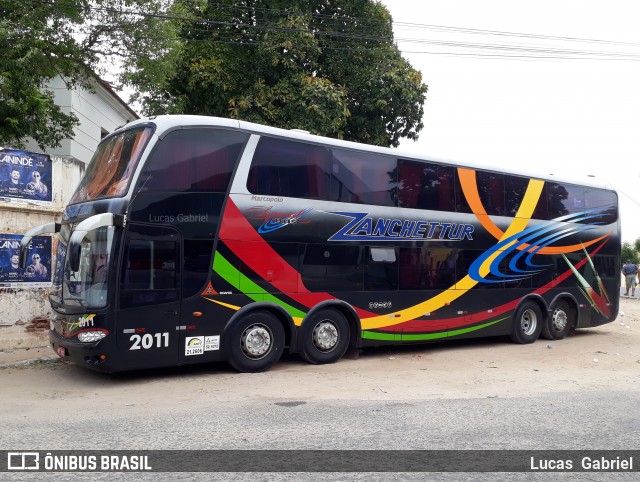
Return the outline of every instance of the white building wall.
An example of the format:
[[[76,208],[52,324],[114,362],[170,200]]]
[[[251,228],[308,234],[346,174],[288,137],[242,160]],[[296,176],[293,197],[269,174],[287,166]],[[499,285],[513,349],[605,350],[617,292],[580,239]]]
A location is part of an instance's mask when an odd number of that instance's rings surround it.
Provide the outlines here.
[[[74,130],[73,138],[63,140],[60,147],[47,149],[48,155],[70,156],[85,163],[89,162],[97,145],[103,137],[102,132],[111,133],[117,128],[137,118],[136,114],[123,103],[112,90],[99,81],[93,81],[94,92],[79,88],[72,91],[67,90],[66,86],[60,77],[52,80],[48,87],[54,94],[56,104],[60,106],[64,113],[74,113],[78,119],[80,123]],[[29,140],[26,144],[26,149],[35,152],[41,152],[36,143]]]
[[[98,80],[94,81],[95,92],[79,89],[69,91],[61,79],[54,79],[48,88],[54,92],[55,100],[65,113],[73,112],[81,122],[74,130],[73,138],[63,140],[61,147],[48,149],[46,153],[52,157],[52,181],[53,197],[51,206],[39,206],[26,203],[4,202],[0,199],[0,232],[11,234],[22,234],[30,228],[38,225],[61,220],[64,210],[81,178],[102,136],[103,131],[112,132],[118,127],[136,119],[137,115],[123,103],[109,87]],[[0,326],[9,326],[27,324],[51,317],[51,311],[48,301],[48,288],[6,288],[0,290]],[[33,140],[25,140],[26,150],[38,153],[42,152]],[[56,239],[54,238],[52,253],[56,252]],[[51,266],[55,266],[54,259]]]

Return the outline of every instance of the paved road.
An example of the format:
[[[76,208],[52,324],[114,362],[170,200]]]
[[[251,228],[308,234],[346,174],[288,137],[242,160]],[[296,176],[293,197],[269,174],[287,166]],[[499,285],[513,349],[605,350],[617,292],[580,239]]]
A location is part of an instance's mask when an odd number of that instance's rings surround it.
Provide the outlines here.
[[[215,394],[225,393],[224,385],[215,386],[217,381],[254,379],[256,383],[264,383],[263,375],[234,374],[222,366],[215,375],[202,368],[178,369],[166,376],[155,373],[109,376],[88,372],[66,364],[44,363],[34,367],[0,370],[0,380],[10,385],[15,396],[10,400],[0,394],[0,450],[90,450],[130,449],[197,450],[228,449],[417,450],[484,450],[488,449],[551,450],[640,449],[640,391],[553,392],[535,396],[429,399],[369,400],[333,399],[328,394],[317,400],[295,396],[295,387],[289,390],[287,397],[277,398],[255,396],[226,398]],[[264,474],[199,474],[201,480],[551,480],[553,474],[353,474]],[[564,473],[562,478],[570,480],[636,480],[633,474],[604,474]],[[159,474],[148,480],[191,479],[187,474]],[[284,370],[300,369],[297,364],[285,364]],[[356,362],[366,364],[378,361],[374,358]],[[331,461],[327,460],[327,471],[331,471]],[[108,474],[93,474],[105,479]]]

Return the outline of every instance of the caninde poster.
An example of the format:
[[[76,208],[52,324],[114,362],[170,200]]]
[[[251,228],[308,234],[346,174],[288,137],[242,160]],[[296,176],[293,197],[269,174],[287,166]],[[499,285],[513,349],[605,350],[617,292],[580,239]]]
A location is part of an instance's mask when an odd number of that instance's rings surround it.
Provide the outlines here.
[[[0,197],[10,201],[28,201],[45,205],[52,204],[52,162],[50,156],[26,151],[0,148]]]
[[[0,287],[25,288],[48,287],[51,283],[52,238],[48,236],[35,236],[28,247],[27,252],[27,261],[24,270],[19,265],[20,242],[23,235],[15,234],[0,234]]]

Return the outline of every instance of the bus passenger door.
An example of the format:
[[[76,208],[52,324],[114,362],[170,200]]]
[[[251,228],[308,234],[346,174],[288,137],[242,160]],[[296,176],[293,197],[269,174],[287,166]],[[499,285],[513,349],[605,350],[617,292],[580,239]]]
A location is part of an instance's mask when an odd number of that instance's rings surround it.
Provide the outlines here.
[[[124,252],[119,282],[118,309],[116,313],[116,324],[118,351],[128,369],[176,365],[178,361],[180,313],[181,266],[180,235],[178,231],[169,227],[129,224],[124,242]]]

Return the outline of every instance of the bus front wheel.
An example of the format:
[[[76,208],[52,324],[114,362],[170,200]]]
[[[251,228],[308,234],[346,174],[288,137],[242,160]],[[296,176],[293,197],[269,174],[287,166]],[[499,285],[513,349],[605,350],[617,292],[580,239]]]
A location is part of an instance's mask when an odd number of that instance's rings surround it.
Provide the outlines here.
[[[301,328],[301,348],[300,353],[302,358],[308,362],[314,364],[327,364],[336,362],[344,355],[349,343],[349,325],[344,315],[338,311],[333,309],[323,309],[316,313],[309,319],[304,322]]]
[[[533,343],[540,335],[543,324],[542,313],[539,306],[535,302],[529,301],[524,301],[517,310],[513,319],[513,324],[511,338],[513,342],[523,344]]]
[[[548,319],[544,324],[542,331],[542,336],[547,339],[552,340],[560,340],[566,337],[574,325],[576,320],[575,310],[565,301],[560,300],[554,307]]]
[[[230,337],[229,362],[237,371],[250,373],[266,371],[278,361],[282,355],[285,343],[285,336],[283,326],[275,316],[265,311],[257,311],[249,314],[238,322],[231,328]]]

